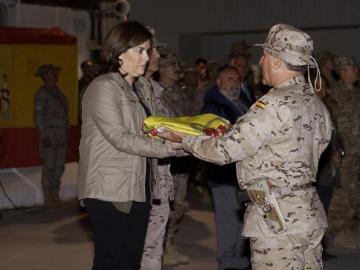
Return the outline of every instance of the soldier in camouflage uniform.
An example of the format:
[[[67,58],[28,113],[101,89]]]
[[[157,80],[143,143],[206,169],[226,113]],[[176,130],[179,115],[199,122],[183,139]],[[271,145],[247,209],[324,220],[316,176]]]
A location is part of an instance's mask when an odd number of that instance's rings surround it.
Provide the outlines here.
[[[170,159],[151,159],[151,172],[152,178],[151,182],[152,208],[150,214],[144,247],[143,255],[141,263],[141,270],[161,270],[162,266],[163,247],[166,229],[167,224],[170,212],[170,201],[174,201],[174,186],[170,170]],[[135,85],[138,94],[143,103],[145,104],[153,115],[158,115],[169,116],[169,112],[162,100],[162,96],[163,88],[151,77],[158,69],[158,61],[160,56],[157,50],[157,41],[153,37],[153,46],[146,71],[144,77],[139,77]],[[149,27],[149,31],[154,35],[154,29]]]
[[[328,88],[332,89],[337,83],[337,81],[334,76],[334,55],[330,52],[326,50],[323,51],[315,54],[315,57],[319,66],[321,73],[327,80],[328,84]]]
[[[43,163],[43,167],[41,180],[44,197],[44,203],[45,207],[56,207],[59,203],[59,190],[62,176],[64,171],[68,140],[68,105],[66,96],[62,93],[57,84],[60,68],[50,65],[42,65],[35,74],[43,79],[44,84],[36,93],[34,97],[34,117],[35,125],[38,131],[40,139],[39,152]]]
[[[340,170],[341,182],[341,189],[335,190],[333,198],[328,215],[330,232],[336,234],[335,243],[339,246],[356,249],[360,247],[360,228],[359,224],[360,216],[360,184],[359,180],[360,168],[359,164],[360,150],[359,142],[360,134],[360,108],[358,104],[360,97],[360,89],[354,86],[355,82],[359,80],[359,72],[356,67],[356,63],[354,59],[350,57],[335,57],[335,68],[340,78],[339,83],[334,86],[331,94],[333,102],[329,104],[331,111],[334,113],[339,135],[341,137],[345,152]]]
[[[171,211],[167,228],[164,257],[164,263],[168,264],[187,263],[189,262],[189,257],[180,253],[175,247],[174,244],[175,235],[179,228],[179,224],[184,216],[185,208],[188,178],[189,178],[190,157],[178,157],[171,160],[171,173],[173,178],[175,191],[175,198],[172,211]],[[161,53],[159,63],[159,83],[165,89],[162,93],[162,101],[169,110],[170,116],[175,117],[186,115],[188,114],[187,108],[189,106],[187,98],[184,91],[177,85],[177,81],[180,79],[181,69],[177,59],[174,54],[168,53],[165,54]]]
[[[221,165],[236,162],[239,185],[242,189],[246,189],[252,202],[246,209],[243,235],[250,238],[251,246],[252,270],[265,269],[322,269],[321,255],[322,251],[321,242],[327,223],[325,212],[314,186],[320,156],[330,141],[332,126],[328,111],[304,77],[305,70],[316,66],[312,57],[313,43],[310,37],[302,31],[288,25],[278,24],[271,28],[265,44],[258,44],[264,49],[260,64],[264,72],[263,83],[274,87],[253,105],[248,113],[238,119],[231,130],[222,137],[188,136],[166,132],[160,135],[165,138],[181,141],[185,150],[204,160]]]

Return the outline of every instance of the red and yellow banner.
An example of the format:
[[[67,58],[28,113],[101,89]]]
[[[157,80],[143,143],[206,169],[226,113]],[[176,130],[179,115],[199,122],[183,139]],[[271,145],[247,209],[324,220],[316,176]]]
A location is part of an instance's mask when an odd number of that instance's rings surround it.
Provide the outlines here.
[[[59,28],[47,29],[35,29],[0,27],[0,133],[0,168],[31,166],[40,164],[38,149],[38,136],[34,125],[33,110],[33,97],[43,83],[40,77],[36,77],[35,74],[41,65],[50,64],[61,67],[58,85],[67,97],[69,104],[69,138],[68,161],[74,161],[76,157],[78,137],[77,116],[77,55],[76,38],[63,32]]]

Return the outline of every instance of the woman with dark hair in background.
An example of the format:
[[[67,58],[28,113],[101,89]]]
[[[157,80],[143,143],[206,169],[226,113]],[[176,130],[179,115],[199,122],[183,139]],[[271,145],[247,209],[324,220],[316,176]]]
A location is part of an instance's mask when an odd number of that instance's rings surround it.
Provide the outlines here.
[[[150,169],[148,157],[162,158],[176,154],[172,144],[161,139],[152,139],[143,134],[142,127],[144,119],[151,114],[149,109],[141,102],[133,85],[137,77],[143,75],[149,58],[148,51],[151,47],[152,34],[141,24],[134,21],[126,21],[120,23],[113,28],[104,42],[100,57],[100,68],[101,74],[90,84],[83,98],[82,126],[80,148],[79,177],[79,198],[83,200],[90,217],[94,233],[95,253],[92,270],[106,269],[111,270],[139,269],[142,255],[150,208]]]

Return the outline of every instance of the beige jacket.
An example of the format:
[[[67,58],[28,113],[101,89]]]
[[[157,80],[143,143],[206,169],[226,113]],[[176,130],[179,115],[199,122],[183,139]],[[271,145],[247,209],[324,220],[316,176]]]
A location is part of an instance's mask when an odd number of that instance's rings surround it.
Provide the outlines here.
[[[136,201],[145,202],[146,157],[152,157],[161,158],[175,155],[176,151],[172,150],[170,143],[160,139],[152,139],[143,134],[142,127],[146,114],[137,96],[132,89],[119,73],[110,73],[99,76],[91,83],[83,98],[82,124],[80,148],[79,177],[79,198],[94,198],[106,201],[117,202]]]

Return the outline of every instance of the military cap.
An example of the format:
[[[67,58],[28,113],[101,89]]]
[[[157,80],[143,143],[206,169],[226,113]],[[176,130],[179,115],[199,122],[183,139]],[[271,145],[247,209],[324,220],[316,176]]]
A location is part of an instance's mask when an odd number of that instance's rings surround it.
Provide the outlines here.
[[[37,76],[41,77],[49,71],[54,71],[58,73],[59,73],[61,68],[59,67],[57,67],[51,64],[47,64],[43,65],[39,67],[37,73],[36,71],[35,76]]]
[[[334,62],[335,68],[336,70],[340,70],[345,67],[349,66],[354,67],[358,67],[358,66],[355,59],[353,57],[343,56],[337,56],[334,58]]]
[[[178,63],[178,60],[175,53],[171,52],[171,50],[166,46],[160,46],[158,49],[160,56],[159,61],[159,65],[161,66],[165,64],[172,63]]]
[[[277,24],[272,27],[269,32],[265,43],[261,44],[255,44],[254,46],[262,47],[265,51],[271,55],[284,61],[284,62],[293,66],[304,66],[309,65],[309,67],[315,67],[316,65],[312,57],[313,47],[313,42],[310,36],[304,32],[296,28],[289,25],[283,24]]]
[[[246,44],[248,43],[244,40],[242,40],[240,41],[234,42],[231,46],[230,51],[230,55],[229,53],[230,58],[232,58],[238,56],[250,57],[251,56],[250,52],[250,48],[253,46]]]

